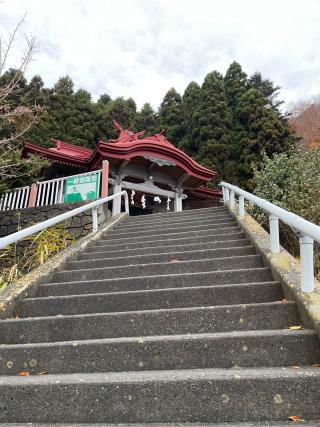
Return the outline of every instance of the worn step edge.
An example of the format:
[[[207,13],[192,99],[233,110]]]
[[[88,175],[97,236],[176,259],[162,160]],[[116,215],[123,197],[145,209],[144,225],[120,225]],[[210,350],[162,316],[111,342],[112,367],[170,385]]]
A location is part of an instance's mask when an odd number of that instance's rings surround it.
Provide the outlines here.
[[[198,209],[194,209],[186,210],[178,212],[166,212],[164,213],[162,212],[154,214],[143,215],[130,217],[130,220],[135,221],[144,221],[150,219],[161,218],[161,219],[165,218],[182,217],[180,218],[191,216],[198,216],[204,214],[213,215],[213,217],[215,213],[221,213],[219,212],[229,213],[228,209],[226,207],[222,206],[220,207],[204,208]]]
[[[126,265],[107,267],[96,267],[67,270],[68,269],[55,273],[56,281],[68,281],[68,277],[72,276],[87,280],[95,280],[95,278],[102,276],[113,278],[131,277],[134,272],[141,272],[139,276],[157,275],[162,272],[166,272],[166,274],[174,274],[186,272],[195,272],[210,271],[229,270],[231,265],[240,264],[242,268],[249,267],[256,267],[263,266],[263,260],[261,255],[255,254],[250,255],[242,255],[210,259],[194,260],[188,260],[176,262],[161,262],[141,264]]]
[[[110,234],[115,235],[113,234],[123,235],[135,232],[135,233],[142,232],[147,233],[151,232],[169,230],[180,230],[203,229],[211,227],[217,227],[224,224],[236,224],[236,221],[231,216],[228,218],[224,218],[221,220],[211,221],[213,220],[201,220],[201,219],[196,222],[181,223],[159,224],[153,224],[149,226],[143,225],[142,230],[136,231],[137,227],[135,226],[130,226],[114,228]]]
[[[134,276],[125,278],[99,279],[94,280],[94,283],[98,284],[112,284],[116,283],[138,281],[144,283],[150,280],[150,281],[155,282],[162,279],[164,283],[168,283],[172,280],[176,281],[180,279],[188,279],[194,281],[199,277],[206,278],[211,276],[215,276],[219,278],[219,276],[236,275],[256,273],[260,274],[263,273],[269,273],[271,279],[267,281],[272,281],[271,274],[271,267],[253,267],[251,268],[244,268],[225,270],[221,271],[207,272],[183,273],[171,274],[148,276]],[[39,286],[40,290],[47,287],[57,287],[61,288],[68,285],[73,286],[75,285],[80,286],[92,285],[92,281],[84,280],[85,281],[76,280],[74,281],[58,282],[44,283]],[[249,282],[235,282],[237,281],[228,284],[251,283]],[[254,282],[259,282],[256,277]],[[139,291],[145,288],[140,288]],[[216,286],[221,285],[217,283]]]
[[[16,309],[16,313],[20,318],[44,315],[50,316],[96,312],[113,312],[125,309],[135,311],[143,309],[172,308],[199,306],[214,306],[234,304],[248,304],[252,303],[278,301],[283,298],[282,288],[280,282],[262,283],[257,284],[212,286],[173,288],[154,290],[98,293],[49,297],[39,297],[23,299],[19,303]]]
[[[191,225],[183,227],[179,227],[175,226],[169,227],[164,226],[162,227],[154,227],[146,228],[144,227],[139,230],[136,230],[136,226],[134,231],[123,231],[113,230],[108,233],[107,237],[115,239],[116,238],[121,238],[126,236],[131,237],[137,236],[141,237],[148,236],[151,234],[155,236],[165,234],[179,233],[190,232],[188,233],[195,232],[208,231],[215,230],[221,228],[226,228],[232,226],[237,226],[237,222],[231,218],[228,220],[226,220],[220,223],[211,223],[205,224],[201,223],[198,225]]]
[[[110,259],[115,257],[128,256],[132,253],[136,255],[143,255],[145,251],[149,255],[159,254],[179,252],[183,252],[191,250],[197,250],[216,249],[232,247],[239,246],[249,246],[251,241],[243,236],[241,238],[234,240],[215,240],[211,242],[191,244],[192,245],[183,245],[161,246],[154,246],[137,249],[108,250],[104,250],[102,246],[93,246],[88,250],[84,251],[79,255],[78,259],[86,259],[86,256],[90,256],[96,254],[103,254],[108,255]]]
[[[241,423],[243,422],[214,423],[153,423],[138,423],[140,424],[133,423],[107,424],[103,423],[85,424],[74,424],[56,423],[52,424],[40,423],[30,423],[24,424],[18,423],[8,423],[4,424],[0,423],[0,427],[256,427],[292,427],[292,421],[290,422],[281,421],[277,422],[271,421],[273,422],[267,421],[269,422],[255,422],[253,423],[249,422]],[[304,421],[302,426],[313,427],[319,427],[320,419],[317,421]]]
[[[184,218],[167,220],[147,221],[142,222],[141,225],[148,228],[175,225],[180,226],[187,226],[191,224],[208,223],[217,223],[222,221],[226,219],[232,219],[231,213],[225,213],[214,217],[206,216],[200,216],[189,218]],[[133,217],[129,217],[121,224],[116,227],[117,230],[124,230],[131,229],[137,226],[136,221],[129,219]]]
[[[242,246],[226,247],[210,249],[201,249],[168,253],[167,252],[161,253],[153,253],[147,254],[108,258],[104,257],[96,257],[88,259],[78,259],[67,264],[68,270],[74,270],[94,267],[97,263],[99,264],[102,260],[108,266],[125,266],[141,264],[147,264],[157,262],[168,262],[193,260],[214,259],[225,257],[238,256],[245,255],[256,254],[255,248],[250,244],[246,246]]]
[[[147,245],[148,247],[167,246],[173,246],[175,242],[181,245],[185,245],[196,241],[202,243],[210,241],[214,241],[218,239],[223,240],[233,240],[238,236],[244,239],[245,235],[240,229],[238,230],[227,233],[224,232],[220,233],[209,234],[205,236],[195,236],[179,238],[167,239],[143,240],[132,242],[120,243],[112,243],[107,240],[101,240],[97,241],[93,247],[98,248],[96,247],[110,248],[110,250],[122,247],[122,248],[126,249],[139,247],[143,248]]]
[[[92,338],[96,339],[125,336],[171,335],[175,334],[221,332],[241,330],[284,329],[301,324],[298,313],[296,304],[292,302],[268,302],[264,303],[241,304],[218,306],[129,311],[106,313],[95,313],[76,315],[67,315],[44,317],[22,318],[18,319],[14,318],[1,321],[0,339],[1,343],[13,344],[37,342],[70,341]]]
[[[319,346],[316,332],[309,330],[291,331],[279,330],[259,330],[219,333],[163,335],[159,336],[132,337],[112,338],[74,341],[63,341],[52,343],[44,343],[0,345],[0,375],[13,376],[26,369],[31,376],[45,371],[51,374],[85,372],[109,372],[169,369],[191,369],[218,368],[229,369],[235,367],[299,366],[316,364],[319,359]],[[124,354],[128,356],[124,358],[120,356]],[[103,354],[102,358],[96,355]],[[176,356],[172,357],[173,351]]]
[[[163,239],[179,238],[188,237],[192,237],[212,235],[218,234],[221,232],[220,234],[232,231],[240,230],[240,227],[235,223],[234,225],[233,223],[229,225],[224,224],[224,227],[219,227],[209,228],[204,230],[176,232],[162,233],[159,234]],[[118,237],[110,233],[105,237],[101,238],[100,242],[108,241],[109,242],[118,241],[121,243],[128,242],[141,241],[144,236],[128,237],[122,238],[124,237]],[[145,236],[149,236],[150,234],[155,237],[159,235],[157,234],[149,233]],[[218,233],[214,232],[218,231]]]
[[[32,416],[38,421],[60,422],[64,421],[99,422],[171,422],[175,420],[180,422],[211,421],[257,421],[266,420],[287,421],[293,411],[304,419],[314,419],[320,416],[320,370],[312,367],[303,367],[298,370],[290,368],[273,368],[211,369],[147,371],[118,373],[59,374],[22,377],[1,377],[0,388],[3,396],[2,401],[7,410],[6,421],[29,421]],[[77,406],[65,404],[70,401],[76,402]],[[205,400],[211,403],[204,405]],[[29,405],[36,401],[37,405]]]

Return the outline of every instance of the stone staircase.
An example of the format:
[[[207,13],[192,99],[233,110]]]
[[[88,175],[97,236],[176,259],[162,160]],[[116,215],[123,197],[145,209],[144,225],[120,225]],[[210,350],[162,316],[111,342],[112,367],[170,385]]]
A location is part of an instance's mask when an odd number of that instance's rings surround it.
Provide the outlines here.
[[[253,425],[287,425],[288,417],[297,416],[307,421],[304,425],[315,425],[320,416],[320,369],[316,367],[320,360],[319,342],[315,331],[293,328],[301,325],[296,303],[284,300],[281,284],[273,279],[271,272],[224,207],[127,218],[46,283],[41,284],[37,297],[21,299],[16,311],[16,318],[0,321],[0,425],[11,423],[31,423],[35,425],[93,425],[184,426]]]

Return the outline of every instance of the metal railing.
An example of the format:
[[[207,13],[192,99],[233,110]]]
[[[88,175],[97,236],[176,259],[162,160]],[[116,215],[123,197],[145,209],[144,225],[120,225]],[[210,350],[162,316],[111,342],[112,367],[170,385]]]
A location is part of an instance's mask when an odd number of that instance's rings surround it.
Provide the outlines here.
[[[294,232],[299,235],[301,270],[301,290],[304,292],[310,292],[314,291],[315,278],[314,277],[314,241],[320,242],[320,227],[306,220],[301,217],[275,205],[268,201],[225,182],[221,182],[220,185],[222,188],[224,204],[228,204],[231,207],[235,207],[235,195],[239,196],[238,197],[239,216],[245,216],[245,200],[250,202],[259,207],[269,215],[270,239],[270,251],[273,253],[280,253],[279,228],[279,220],[291,227]]]
[[[128,195],[125,190],[118,193],[97,200],[54,217],[19,231],[11,234],[7,236],[0,238],[0,250],[11,244],[45,229],[53,226],[77,215],[90,209],[92,210],[92,231],[97,233],[98,229],[98,207],[103,204],[112,200],[116,199],[120,199],[123,195],[125,199],[125,212],[129,214],[129,204]]]
[[[79,174],[43,181],[38,181],[36,184],[37,187],[35,207],[52,205],[62,203],[64,203],[64,199],[66,186],[66,180],[72,178],[80,178],[79,179],[92,175],[98,175],[98,186],[100,186],[102,169],[99,170],[91,171]],[[30,195],[31,188],[30,186],[26,186],[5,191],[0,198],[0,211],[19,209],[27,208]]]
[[[12,210],[17,209],[22,209],[27,207],[29,198],[30,190],[30,186],[23,187],[17,188],[5,191],[2,195],[0,199],[0,211]]]

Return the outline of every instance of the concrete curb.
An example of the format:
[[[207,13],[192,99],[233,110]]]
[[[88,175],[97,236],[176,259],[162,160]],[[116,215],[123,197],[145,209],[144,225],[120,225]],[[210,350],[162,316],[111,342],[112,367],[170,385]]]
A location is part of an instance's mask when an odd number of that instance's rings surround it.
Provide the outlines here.
[[[237,207],[231,208],[230,206],[230,211],[238,222],[245,234],[256,248],[258,252],[262,254],[266,266],[270,266],[274,279],[281,282],[286,299],[296,301],[300,315],[304,326],[316,330],[320,339],[320,286],[319,282],[315,280],[315,291],[310,293],[301,292],[300,287],[300,275],[301,273],[300,262],[291,255],[282,247],[279,254],[270,253],[269,234],[247,213],[242,217],[239,216]]]
[[[88,235],[80,239],[73,245],[67,248],[54,256],[42,265],[35,269],[0,292],[0,319],[4,319],[12,316],[17,303],[22,298],[35,295],[40,284],[49,277],[51,277],[65,265],[76,258],[83,250],[89,247],[93,243],[98,240],[109,231],[117,224],[127,217],[127,213],[122,213],[107,221],[97,233]]]

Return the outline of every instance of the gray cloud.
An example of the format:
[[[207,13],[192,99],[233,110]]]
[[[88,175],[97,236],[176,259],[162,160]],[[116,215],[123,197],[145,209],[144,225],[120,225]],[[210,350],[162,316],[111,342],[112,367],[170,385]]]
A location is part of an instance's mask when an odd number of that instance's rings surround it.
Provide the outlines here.
[[[75,82],[76,89],[81,87],[91,92],[94,97],[106,92],[113,96],[133,97],[140,106],[149,100],[156,108],[166,91],[173,86],[182,93],[191,80],[202,82],[206,73],[215,69],[224,73],[231,62],[237,60],[248,74],[258,70],[282,87],[281,96],[288,103],[295,100],[320,93],[320,58],[318,54],[320,39],[320,2],[316,0],[265,0],[261,1],[251,0],[225,0],[221,2],[216,0],[108,0],[43,0],[5,0],[0,6],[0,27],[2,35],[7,33],[27,10],[23,31],[37,35],[42,47],[37,54],[37,60],[30,65],[27,75],[40,74],[47,85],[53,85],[60,76],[69,74]],[[17,45],[17,51],[11,59],[12,63],[16,62],[20,51]]]

